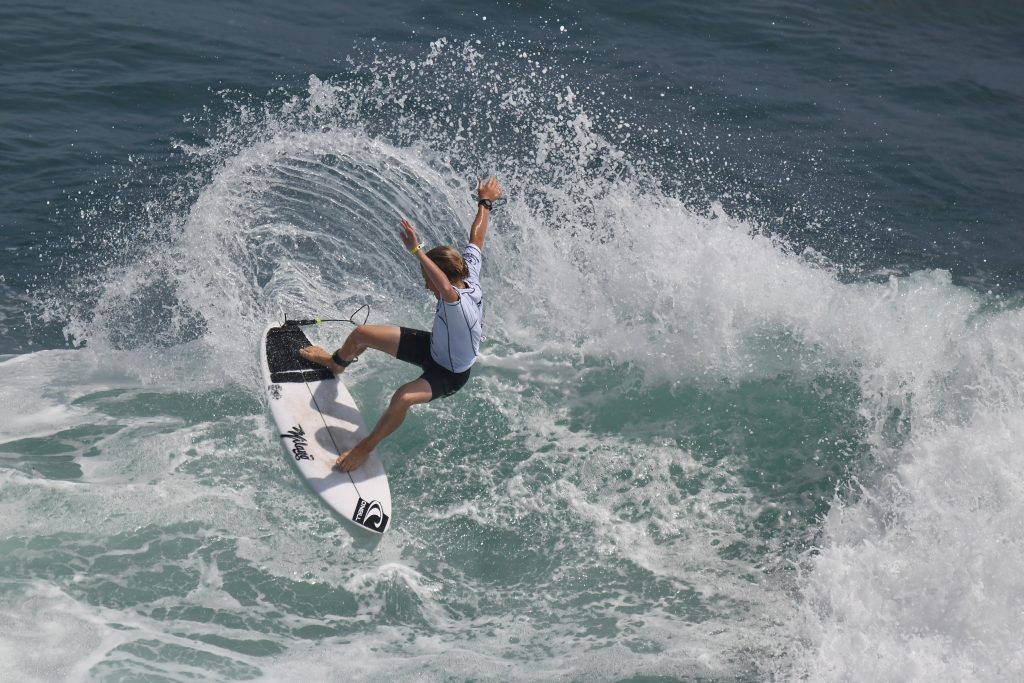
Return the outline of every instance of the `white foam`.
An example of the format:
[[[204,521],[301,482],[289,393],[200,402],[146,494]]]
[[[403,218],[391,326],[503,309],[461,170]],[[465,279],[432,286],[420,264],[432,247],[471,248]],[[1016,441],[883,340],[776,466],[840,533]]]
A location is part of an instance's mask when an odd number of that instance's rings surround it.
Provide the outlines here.
[[[911,440],[892,457],[896,464],[892,474],[853,504],[836,504],[825,525],[824,548],[811,561],[806,590],[811,648],[802,654],[801,670],[817,680],[841,680],[855,670],[867,677],[908,680],[1015,680],[1024,675],[1018,635],[1024,627],[1024,582],[1016,569],[1024,559],[1024,546],[1019,531],[1024,523],[1024,464],[1019,444],[1024,443],[1024,404],[1020,380],[1024,373],[1024,360],[1016,342],[1024,328],[1024,313],[1014,310],[991,317],[954,342],[955,371],[947,377],[933,378],[931,389],[920,398],[936,408],[916,415]]]
[[[20,590],[8,592],[0,604],[4,616],[0,621],[0,679],[8,681],[27,681],[83,680],[85,672],[111,648],[123,640],[121,632],[107,628],[78,602],[55,587],[42,581],[20,585]]]
[[[80,424],[89,419],[84,411],[72,405],[73,401],[88,392],[108,390],[120,384],[113,377],[89,378],[96,366],[94,357],[88,354],[65,351],[48,350],[10,357],[0,362],[0,375],[4,380],[0,388],[0,441],[46,436]],[[70,376],[83,377],[85,381],[66,382],[61,380]]]

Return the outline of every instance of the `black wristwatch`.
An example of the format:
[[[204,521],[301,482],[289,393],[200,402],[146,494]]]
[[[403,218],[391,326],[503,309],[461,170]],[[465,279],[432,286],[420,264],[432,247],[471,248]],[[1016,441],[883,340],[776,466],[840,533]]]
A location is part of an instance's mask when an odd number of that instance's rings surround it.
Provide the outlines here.
[[[484,199],[482,198],[478,200],[478,205],[486,208],[490,211],[491,209],[492,211],[493,201],[489,199]]]

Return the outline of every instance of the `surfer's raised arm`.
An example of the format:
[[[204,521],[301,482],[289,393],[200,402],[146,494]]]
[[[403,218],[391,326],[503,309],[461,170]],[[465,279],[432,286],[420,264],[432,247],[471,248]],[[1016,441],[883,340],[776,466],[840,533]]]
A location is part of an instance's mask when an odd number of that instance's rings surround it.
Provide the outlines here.
[[[414,227],[408,220],[403,218],[401,222],[402,229],[400,236],[406,248],[418,258],[424,277],[433,287],[432,291],[436,290],[440,297],[449,303],[458,301],[459,295],[455,290],[453,284],[439,266],[430,259],[419,243]],[[465,284],[460,280],[460,284]]]
[[[485,182],[478,180],[477,194],[478,198],[478,209],[473,223],[470,229],[469,242],[482,251],[484,241],[488,227],[491,208],[491,202],[500,198],[503,190],[495,177],[491,176]]]

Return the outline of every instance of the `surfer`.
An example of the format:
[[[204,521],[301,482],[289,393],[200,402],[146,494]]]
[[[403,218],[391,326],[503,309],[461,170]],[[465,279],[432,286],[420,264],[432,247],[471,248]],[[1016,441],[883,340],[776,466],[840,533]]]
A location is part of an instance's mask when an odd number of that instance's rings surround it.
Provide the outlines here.
[[[410,406],[453,395],[467,383],[477,354],[482,332],[482,292],[479,280],[483,247],[493,201],[501,197],[501,187],[493,176],[477,182],[478,209],[470,229],[469,242],[461,252],[449,246],[438,246],[425,252],[410,221],[402,218],[400,237],[404,245],[418,261],[426,287],[438,300],[431,331],[388,325],[360,325],[353,330],[339,349],[332,354],[318,346],[305,347],[298,352],[303,358],[327,367],[336,374],[341,374],[367,348],[377,349],[401,360],[421,367],[424,371],[420,377],[400,387],[393,395],[388,407],[367,437],[338,457],[334,467],[343,471],[351,471],[359,467],[379,443],[401,425]]]

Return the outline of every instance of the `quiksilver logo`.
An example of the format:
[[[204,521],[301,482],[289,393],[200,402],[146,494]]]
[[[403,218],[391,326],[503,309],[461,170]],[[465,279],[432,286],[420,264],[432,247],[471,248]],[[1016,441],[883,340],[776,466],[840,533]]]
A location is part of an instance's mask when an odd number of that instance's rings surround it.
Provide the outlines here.
[[[355,513],[352,517],[353,521],[375,531],[382,532],[386,527],[389,517],[385,513],[381,504],[377,501],[372,501],[368,502],[360,497],[358,501]]]
[[[312,460],[313,458],[306,450],[308,442],[305,437],[305,433],[301,425],[297,425],[288,432],[279,436],[282,438],[290,438],[292,441],[292,452],[296,461],[303,460]]]

